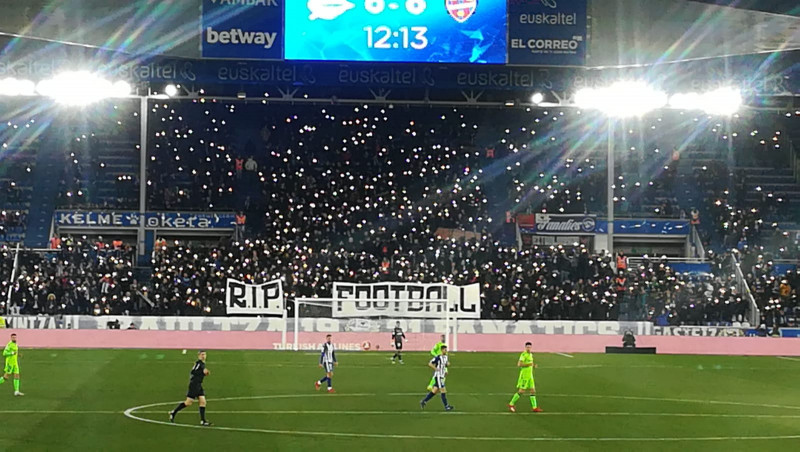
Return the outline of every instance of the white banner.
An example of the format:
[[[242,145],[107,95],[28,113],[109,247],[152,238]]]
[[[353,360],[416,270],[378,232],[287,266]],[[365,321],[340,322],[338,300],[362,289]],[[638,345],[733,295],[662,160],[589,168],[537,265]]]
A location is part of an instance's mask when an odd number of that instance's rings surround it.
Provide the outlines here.
[[[271,315],[283,315],[284,309],[284,295],[281,280],[276,280],[261,284],[249,284],[228,277],[226,288],[226,300],[227,314],[248,314]]]
[[[596,228],[596,216],[592,215],[570,214],[535,214],[535,228],[536,234],[586,235],[594,235]]]
[[[413,283],[397,282],[375,283],[352,283],[334,282],[332,297],[341,301],[334,302],[333,317],[377,317],[381,316],[415,318],[443,317],[444,303],[431,303],[430,301],[447,301],[452,318],[467,319],[480,319],[480,287],[478,283],[465,286],[458,286],[439,283]]]
[[[730,327],[696,326],[669,326],[663,327],[654,325],[652,334],[659,336],[682,336],[705,337],[745,337],[746,333],[744,328]]]
[[[13,315],[4,316],[4,328],[23,329],[61,329],[65,328],[64,316],[49,316],[41,315],[35,316]]]
[[[285,328],[290,332],[294,330],[294,321],[273,317],[213,317],[191,316],[91,316],[67,315],[62,319],[42,317],[10,317],[15,328],[64,329],[109,329],[109,322],[119,322],[121,330],[129,329],[132,323],[137,330],[172,331],[244,331],[281,332]],[[648,322],[583,321],[477,320],[465,319],[458,322],[458,334],[521,335],[591,335],[618,336],[620,341],[624,332],[629,330],[638,336],[653,334],[654,326]],[[398,320],[406,334],[428,333],[433,331],[442,332],[445,327],[445,319],[395,318],[373,319],[336,319],[321,317],[305,317],[297,324],[301,333],[385,333],[388,340]]]

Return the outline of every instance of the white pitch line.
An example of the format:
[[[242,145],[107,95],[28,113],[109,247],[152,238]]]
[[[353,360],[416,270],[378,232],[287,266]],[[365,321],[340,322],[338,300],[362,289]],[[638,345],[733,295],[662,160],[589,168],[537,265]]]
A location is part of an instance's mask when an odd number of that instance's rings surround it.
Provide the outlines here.
[[[800,406],[781,405],[752,402],[724,401],[690,399],[672,398],[663,398],[640,396],[631,396],[596,394],[590,394],[540,393],[538,397],[575,398],[593,398],[659,402],[687,403],[717,405],[724,405],[795,410],[800,410]],[[425,393],[421,391],[417,393],[338,393],[333,395],[324,393],[290,394],[283,394],[259,396],[245,396],[207,399],[216,402],[246,400],[279,399],[326,397],[374,397],[379,396],[402,397],[421,397]],[[456,393],[460,396],[508,396],[505,391],[500,393]],[[180,403],[183,400],[179,401],[156,403],[139,407],[135,410],[157,406],[168,406]]]
[[[456,416],[508,416],[519,415],[514,413],[493,411],[471,412],[447,412],[414,410],[410,411],[325,411],[319,410],[313,411],[291,410],[239,410],[233,411],[227,410],[219,411],[213,410],[209,412],[215,415],[353,415],[406,415],[410,414]],[[534,415],[538,417],[547,416],[619,416],[623,417],[638,416],[663,417],[700,417],[723,418],[737,418],[798,419],[800,415],[750,414],[689,413],[670,413],[604,412],[545,412]],[[27,414],[65,415],[84,414],[96,414],[113,415],[126,414],[121,411],[85,410],[0,410],[0,414],[18,415]],[[137,411],[136,414],[164,414],[165,411]]]
[[[456,412],[422,411],[418,410],[408,411],[329,411],[317,410],[313,411],[291,410],[237,410],[233,411],[227,410],[220,411],[212,410],[213,415],[351,415],[406,415],[410,414],[456,416],[513,416],[518,414],[507,412],[490,411],[472,412]],[[654,412],[650,413],[632,412],[545,412],[534,415],[538,417],[563,416],[614,416],[623,417],[638,416],[661,417],[696,417],[719,418],[734,418],[799,419],[800,415],[754,414],[688,413],[674,413]],[[42,414],[51,415],[62,414],[66,415],[81,414],[95,414],[114,415],[125,414],[125,411],[81,410],[0,410],[0,414],[18,415],[25,414]],[[164,414],[165,410],[152,411],[137,410],[136,414]]]
[[[595,364],[586,364],[582,365],[550,366],[539,367],[540,369],[555,370],[583,369],[587,368],[610,369],[661,369],[698,371],[697,366],[665,365],[617,365]],[[228,362],[222,361],[215,365],[275,368],[312,368],[316,365],[313,361],[308,364],[297,364],[293,362],[282,363],[276,362],[240,362],[232,361]],[[745,370],[767,370],[775,372],[796,372],[795,368],[788,367],[752,366],[743,367],[735,366],[724,366],[719,369],[707,368],[706,372]],[[389,367],[384,364],[364,365],[348,365],[346,361],[341,367],[349,369],[373,369]],[[465,365],[456,367],[460,369],[498,369],[498,366]],[[56,361],[27,361],[28,364],[47,365],[62,365]],[[159,365],[165,364],[186,365],[187,361],[158,360]],[[406,367],[420,366],[425,367],[425,363],[418,363],[406,357]],[[110,363],[110,361],[70,361],[70,363],[86,363],[93,364]],[[800,361],[800,358],[782,357],[775,358]],[[312,353],[313,356],[319,356],[319,353]],[[387,362],[391,358],[386,358]]]
[[[300,436],[389,439],[430,440],[496,441],[529,442],[661,442],[675,442],[752,441],[800,439],[800,435],[717,437],[655,438],[651,437],[640,438],[630,437],[489,437],[439,436],[396,434],[382,434],[281,430],[217,426],[209,427],[187,424],[177,424],[140,417],[133,413],[150,408],[171,405],[178,402],[164,402],[138,406],[125,410],[124,415],[131,419],[148,423],[175,427],[257,433]],[[800,410],[800,407],[785,407],[773,405],[751,404],[733,402],[703,401],[687,399],[665,399],[625,396],[599,396],[590,395],[585,397],[597,397],[665,401],[676,401],[702,403],[791,408]],[[320,395],[310,394],[287,394],[284,395],[235,397],[215,399],[217,401],[315,397]],[[409,396],[419,396],[415,393],[396,393],[383,395]],[[507,395],[504,393],[466,394],[465,395]],[[350,396],[375,396],[380,394],[350,394]],[[578,395],[559,394],[562,396],[582,397]]]
[[[756,441],[794,439],[800,439],[800,435],[740,437],[700,437],[678,438],[659,438],[647,437],[643,438],[625,437],[618,438],[610,437],[576,437],[572,438],[566,437],[482,437],[415,435],[354,433],[284,430],[231,427],[214,426],[206,427],[190,424],[176,424],[165,421],[160,421],[139,417],[132,414],[136,407],[125,411],[125,416],[138,421],[174,427],[241,432],[290,435],[295,436],[328,437],[362,438],[381,439],[435,440],[489,441],[494,442],[502,441],[523,442],[664,442],[727,441],[741,441],[745,440]]]
[[[214,415],[407,415],[411,414],[418,415],[465,416],[520,416],[516,413],[493,411],[471,412],[453,411],[449,412],[441,411],[424,411],[420,410],[406,411],[322,411],[272,410],[252,410],[220,411],[212,410],[207,412]],[[537,417],[564,416],[614,416],[625,417],[638,416],[661,417],[695,417],[718,418],[733,418],[800,419],[800,415],[748,414],[691,413],[664,413],[652,412],[648,413],[634,412],[544,412],[533,415]],[[165,411],[137,411],[136,414],[164,414]],[[113,412],[116,414],[121,412]]]
[[[777,356],[778,359],[781,359],[795,361],[800,361],[800,358],[792,357],[781,356]]]
[[[571,355],[566,353],[556,352],[555,353],[555,354],[569,358],[573,358],[575,357]]]
[[[122,411],[99,411],[89,410],[85,411],[73,410],[9,410],[2,410],[0,414],[69,414],[112,414],[117,415],[125,413]]]

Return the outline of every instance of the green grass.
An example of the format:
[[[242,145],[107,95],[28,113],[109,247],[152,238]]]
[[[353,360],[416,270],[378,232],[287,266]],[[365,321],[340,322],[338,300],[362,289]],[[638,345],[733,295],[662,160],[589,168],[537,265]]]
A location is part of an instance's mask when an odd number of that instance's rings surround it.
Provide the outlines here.
[[[550,450],[748,450],[798,447],[800,439],[800,391],[797,384],[800,361],[766,357],[635,356],[615,355],[538,355],[537,386],[542,414],[531,413],[527,397],[521,398],[516,415],[505,411],[517,380],[516,354],[453,353],[448,381],[449,399],[457,411],[445,414],[437,396],[423,413],[418,405],[430,377],[425,354],[406,354],[406,365],[391,365],[386,352],[342,354],[334,379],[337,395],[314,392],[313,382],[320,377],[316,354],[284,352],[210,351],[207,365],[211,372],[204,385],[209,398],[208,417],[216,427],[199,429],[196,405],[178,414],[178,426],[145,422],[126,417],[123,412],[129,408],[158,403],[132,412],[137,418],[167,422],[166,412],[183,398],[194,356],[177,351],[61,350],[24,350],[21,359],[23,398],[13,398],[10,381],[0,386],[0,450],[28,451],[49,450],[132,450],[150,452],[164,450],[232,450],[417,451]],[[720,438],[713,440],[659,441],[676,438]],[[750,437],[792,436],[796,438],[746,440]]]

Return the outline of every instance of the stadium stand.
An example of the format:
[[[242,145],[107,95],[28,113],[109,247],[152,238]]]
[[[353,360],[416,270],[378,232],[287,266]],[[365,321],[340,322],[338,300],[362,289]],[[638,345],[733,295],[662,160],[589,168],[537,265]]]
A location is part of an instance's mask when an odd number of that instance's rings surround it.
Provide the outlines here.
[[[618,272],[611,256],[595,254],[585,246],[520,248],[499,237],[505,222],[517,213],[604,213],[605,159],[596,142],[587,146],[580,127],[592,118],[576,110],[475,109],[446,107],[278,105],[240,104],[196,100],[153,104],[150,120],[156,125],[148,155],[148,203],[153,210],[237,211],[247,215],[246,235],[238,241],[171,240],[154,252],[151,280],[136,281],[129,253],[77,239],[51,254],[26,254],[12,302],[26,312],[151,312],[190,315],[224,314],[223,293],[227,276],[255,282],[283,278],[289,296],[309,296],[329,291],[333,281],[403,280],[429,282],[482,283],[484,318],[534,319],[649,320],[662,325],[690,324],[727,325],[742,322],[748,309],[729,274],[721,271],[702,275],[676,272],[658,257],[646,258]],[[624,128],[617,138],[623,156],[617,160],[617,215],[692,219],[713,259],[721,260],[727,250],[736,249],[761,309],[775,304],[771,294],[780,292],[781,276],[750,262],[769,256],[797,258],[797,241],[777,225],[793,217],[799,188],[786,166],[785,154],[776,151],[790,143],[777,127],[792,120],[765,113],[734,120],[726,127],[702,116],[687,123],[680,113],[653,116]],[[59,207],[136,209],[138,191],[136,105],[121,103],[69,130],[69,144],[64,150]],[[479,239],[452,240],[436,236],[443,230],[463,231]],[[793,295],[783,301],[779,323],[793,320]],[[3,216],[7,229],[24,224],[24,210]],[[85,275],[90,268],[104,275],[99,282]],[[32,273],[43,281],[32,285],[26,280]],[[792,295],[797,288],[796,278],[788,277]],[[113,290],[102,292],[111,277]],[[60,303],[47,303],[50,292]],[[133,294],[140,289],[150,301]]]

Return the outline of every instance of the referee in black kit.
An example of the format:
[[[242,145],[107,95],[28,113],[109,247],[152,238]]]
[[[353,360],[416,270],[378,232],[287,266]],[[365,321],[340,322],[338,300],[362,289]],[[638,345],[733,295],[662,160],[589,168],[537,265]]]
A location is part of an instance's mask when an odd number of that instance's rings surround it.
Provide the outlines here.
[[[193,367],[190,374],[190,381],[188,390],[185,401],[179,404],[174,410],[169,413],[170,421],[173,422],[177,413],[188,406],[192,405],[196,398],[199,402],[199,410],[201,421],[200,425],[205,426],[211,426],[212,424],[206,420],[205,416],[206,400],[204,391],[202,385],[204,378],[210,374],[209,370],[205,366],[207,355],[205,351],[198,351],[198,358]]]

